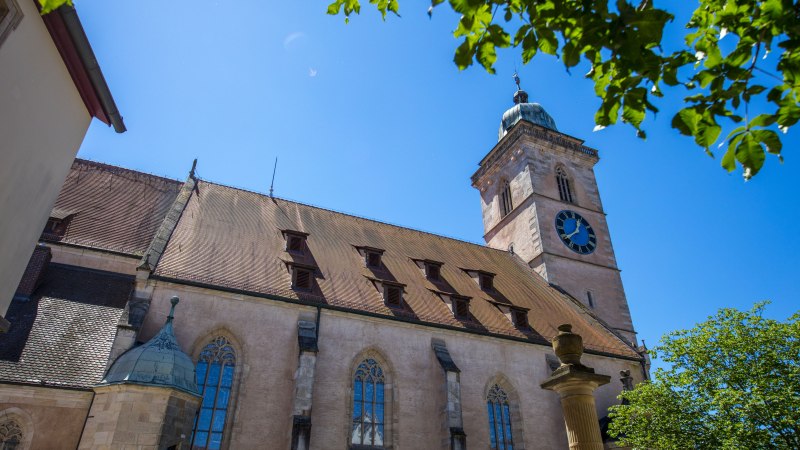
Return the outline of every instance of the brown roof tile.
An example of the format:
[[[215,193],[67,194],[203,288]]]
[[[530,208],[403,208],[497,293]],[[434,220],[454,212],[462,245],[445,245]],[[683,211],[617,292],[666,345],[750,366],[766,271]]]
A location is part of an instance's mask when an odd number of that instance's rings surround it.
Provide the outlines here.
[[[632,358],[639,357],[630,347],[600,324],[575,302],[551,287],[514,255],[487,247],[219,185],[200,180],[154,272],[159,277],[313,302],[370,313],[536,341],[544,343],[556,334],[558,324],[569,323],[582,335],[587,349]],[[386,306],[376,286],[376,280],[385,280],[403,284],[407,308],[400,310]],[[318,267],[312,292],[299,292],[291,289],[290,263]],[[534,332],[522,333],[495,307],[497,302],[529,309],[529,321]],[[470,298],[470,317],[466,320],[457,320],[435,291],[452,292]],[[308,233],[306,253],[301,255],[286,251],[286,242],[281,230],[293,230]],[[358,245],[384,249],[381,269],[367,268],[357,249]],[[496,274],[494,281],[495,293],[486,293],[480,289],[476,280],[462,269],[474,269]],[[441,281],[435,283],[428,280],[414,259],[441,261]]]
[[[56,264],[50,264],[45,273],[40,287],[29,301],[12,301],[7,316],[12,323],[8,333],[0,334],[0,381],[6,381],[54,386],[81,388],[90,388],[102,379],[119,322],[134,284],[134,277]]]
[[[48,240],[141,256],[147,248],[177,195],[182,183],[178,181],[87,160],[76,159],[56,201],[53,215],[67,217],[68,223],[63,237],[43,236]]]

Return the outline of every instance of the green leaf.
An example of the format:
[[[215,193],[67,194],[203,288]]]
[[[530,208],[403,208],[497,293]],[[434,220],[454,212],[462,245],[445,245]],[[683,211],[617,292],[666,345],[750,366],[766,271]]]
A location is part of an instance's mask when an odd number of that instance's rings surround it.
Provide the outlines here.
[[[41,6],[41,14],[43,15],[51,12],[65,4],[69,6],[73,6],[72,0],[40,0],[39,3]]]

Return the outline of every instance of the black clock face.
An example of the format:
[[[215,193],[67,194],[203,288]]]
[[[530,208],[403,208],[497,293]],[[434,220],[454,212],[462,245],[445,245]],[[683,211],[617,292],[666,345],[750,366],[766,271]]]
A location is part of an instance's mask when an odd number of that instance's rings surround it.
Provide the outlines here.
[[[591,226],[584,218],[574,211],[566,210],[562,210],[556,216],[555,223],[557,232],[560,238],[565,245],[575,252],[581,254],[590,254],[595,250],[597,243],[596,236]]]

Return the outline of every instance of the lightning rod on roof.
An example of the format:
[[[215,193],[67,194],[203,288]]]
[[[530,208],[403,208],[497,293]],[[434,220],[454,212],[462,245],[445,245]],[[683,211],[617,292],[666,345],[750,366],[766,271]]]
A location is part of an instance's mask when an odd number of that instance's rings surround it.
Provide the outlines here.
[[[274,165],[272,179],[270,188],[269,193],[269,195],[272,199],[273,195],[273,192],[274,182],[277,164],[277,160],[278,160],[277,156],[276,156]]]

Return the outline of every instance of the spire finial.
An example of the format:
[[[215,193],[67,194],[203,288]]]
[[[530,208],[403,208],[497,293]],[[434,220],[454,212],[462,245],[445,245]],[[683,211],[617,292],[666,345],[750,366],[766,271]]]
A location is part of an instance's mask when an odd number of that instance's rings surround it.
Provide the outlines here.
[[[189,176],[192,178],[195,178],[195,172],[197,163],[197,159],[195,158],[192,165]]]
[[[513,77],[518,89],[513,96],[514,104],[527,103],[528,101],[528,95],[525,91],[521,89],[521,82],[517,72],[515,71]]]
[[[167,319],[167,323],[171,322],[174,318],[174,313],[176,305],[179,303],[179,297],[175,296],[173,296],[170,300],[171,305],[171,309]]]

